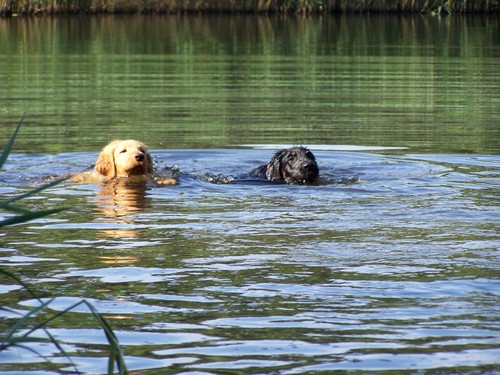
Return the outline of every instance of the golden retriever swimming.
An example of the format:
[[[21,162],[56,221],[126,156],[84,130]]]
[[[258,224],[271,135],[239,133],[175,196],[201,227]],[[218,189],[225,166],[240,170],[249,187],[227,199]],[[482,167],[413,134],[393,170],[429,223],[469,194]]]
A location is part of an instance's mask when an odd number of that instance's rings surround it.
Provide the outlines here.
[[[72,182],[106,182],[118,178],[127,178],[135,176],[144,176],[159,184],[166,185],[172,185],[177,183],[176,178],[164,178],[154,173],[153,161],[148,149],[145,144],[139,141],[130,139],[128,140],[113,140],[103,148],[97,159],[93,172],[85,172],[72,177]]]

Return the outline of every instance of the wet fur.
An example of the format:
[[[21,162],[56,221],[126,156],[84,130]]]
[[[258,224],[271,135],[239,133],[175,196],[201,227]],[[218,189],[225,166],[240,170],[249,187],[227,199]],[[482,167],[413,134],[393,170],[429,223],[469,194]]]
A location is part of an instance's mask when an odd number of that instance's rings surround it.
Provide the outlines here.
[[[105,146],[99,155],[94,168],[92,172],[85,172],[72,177],[72,181],[82,183],[93,183],[106,182],[116,178],[126,178],[134,176],[144,176],[149,177],[155,182],[159,184],[171,185],[177,182],[174,178],[162,178],[153,174],[154,170],[152,157],[144,143],[134,140],[114,140]]]
[[[144,143],[133,140],[128,140],[124,141],[120,140],[114,140],[104,147],[99,155],[94,170],[107,178],[122,177],[128,177],[132,175],[145,175],[153,172],[153,163],[151,155]],[[140,155],[144,155],[143,164],[141,165],[134,159]],[[128,154],[123,157],[120,155],[122,148]]]
[[[270,162],[260,166],[251,172],[251,176],[255,177],[264,178],[271,181],[278,180],[283,180],[288,183],[293,184],[310,184],[316,182],[319,177],[319,170],[314,156],[310,150],[304,147],[291,147],[293,148],[283,149],[275,153]]]

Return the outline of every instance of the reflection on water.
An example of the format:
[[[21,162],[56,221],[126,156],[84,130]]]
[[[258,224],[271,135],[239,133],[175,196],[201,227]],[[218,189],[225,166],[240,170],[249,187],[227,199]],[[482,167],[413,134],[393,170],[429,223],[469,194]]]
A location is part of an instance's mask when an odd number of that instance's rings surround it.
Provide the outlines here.
[[[146,196],[147,182],[144,178],[120,178],[103,185],[97,195],[96,209],[99,216],[103,217],[106,223],[109,223],[111,218],[113,223],[124,224],[125,226],[134,224],[133,219],[134,214],[143,210],[151,206],[151,199]],[[110,229],[101,231],[103,237],[114,237],[118,238],[127,237],[134,238],[138,237],[138,231],[131,229]]]
[[[0,70],[4,84],[0,86],[1,136],[7,137],[25,109],[30,111],[16,146],[19,152],[55,153],[96,150],[113,138],[139,138],[155,149],[225,148],[240,144],[284,143],[293,145],[334,144],[410,147],[419,152],[498,153],[500,106],[498,102],[500,87],[500,42],[498,17],[436,17],[326,16],[322,17],[178,16],[161,16],[30,18],[0,19]]]
[[[96,161],[97,151],[112,138],[140,138],[152,149],[158,166],[179,164],[181,175],[177,186],[161,187],[124,179],[105,185],[64,183],[22,202],[26,208],[70,207],[65,211],[42,220],[6,228],[0,234],[0,264],[40,291],[41,297],[56,297],[49,309],[59,313],[85,297],[111,322],[124,348],[128,369],[145,373],[264,373],[289,374],[356,370],[365,373],[441,373],[490,374],[500,371],[499,331],[498,232],[499,140],[500,44],[497,17],[277,17],[169,16],[78,17],[0,19],[0,139],[8,139],[24,110],[29,110],[10,159],[0,174],[1,198],[19,194],[49,178],[84,171]],[[86,309],[80,307],[49,325],[80,371],[93,374],[107,371],[104,333],[97,330]],[[237,179],[270,159],[280,144],[309,146],[317,158],[323,183],[316,186],[290,186]],[[0,352],[0,371],[74,371],[67,358],[45,340]],[[16,318],[40,303],[9,280],[0,281],[3,308],[0,332],[9,332]]]
[[[29,206],[67,206],[71,209],[44,220],[7,228],[0,234],[0,263],[43,292],[43,297],[56,296],[49,309],[58,313],[85,297],[110,321],[125,351],[127,365],[131,371],[179,373],[277,373],[290,374],[355,370],[375,374],[429,372],[438,373],[491,374],[499,371],[498,324],[499,289],[498,274],[498,187],[500,179],[500,161],[497,156],[477,155],[395,154],[337,151],[311,145],[323,176],[331,178],[332,183],[314,186],[243,183],[214,184],[202,179],[207,171],[229,176],[248,171],[267,160],[274,150],[249,149],[152,151],[159,165],[179,164],[182,172],[179,184],[173,187],[147,186],[123,179],[105,186],[64,183],[25,203]],[[94,326],[85,307],[79,306],[62,320],[51,322],[51,333],[60,340],[79,370],[85,373],[104,373],[107,367],[104,334]],[[37,165],[41,175],[55,168],[63,173],[79,171],[68,159],[78,156],[80,164],[92,163],[98,153],[77,153],[48,156],[15,154],[0,179],[0,188],[7,196],[17,193],[3,186],[25,189],[25,179]],[[52,363],[51,369],[70,370],[68,360],[58,355],[58,349],[45,343],[27,344],[46,359],[21,348],[0,352],[0,370],[46,369],[46,360]],[[39,302],[3,280],[0,286],[3,304],[24,313]],[[1,331],[6,332],[15,320],[15,314],[2,314]],[[346,184],[335,182],[341,176],[357,177],[357,183]],[[46,338],[41,331],[34,337]]]

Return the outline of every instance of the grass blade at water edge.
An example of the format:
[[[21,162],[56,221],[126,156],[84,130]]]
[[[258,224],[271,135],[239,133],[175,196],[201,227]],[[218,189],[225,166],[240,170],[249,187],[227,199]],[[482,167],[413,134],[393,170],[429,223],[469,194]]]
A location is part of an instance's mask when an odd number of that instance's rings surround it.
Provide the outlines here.
[[[89,309],[91,310],[95,318],[97,319],[104,330],[108,341],[110,345],[110,352],[108,366],[108,373],[111,374],[114,372],[114,363],[116,363],[120,375],[121,374],[127,375],[128,371],[125,363],[123,351],[116,336],[111,327],[101,314],[91,304],[86,301],[84,301]]]
[[[28,320],[28,319],[42,311],[46,306],[54,300],[54,297],[45,303],[40,301],[41,303],[40,305],[32,309],[24,315],[16,322],[7,336],[5,342],[9,344],[11,343],[15,344],[18,339],[14,336],[16,332],[20,330],[20,329]],[[38,328],[33,328],[23,335],[17,337],[25,337],[31,333]],[[7,347],[3,343],[1,348]]]
[[[20,213],[23,214],[1,221],[0,222],[0,228],[5,226],[17,224],[43,217],[55,213],[62,211],[65,208],[63,208],[33,212],[24,209],[12,204],[12,203],[34,195],[41,191],[58,184],[67,178],[59,179],[47,184],[28,192],[19,195],[4,201],[0,201],[0,208],[12,212]],[[14,132],[0,157],[0,170],[11,153],[18,132],[24,120],[27,111],[25,111],[20,119]]]
[[[41,301],[39,298],[35,298],[40,302],[40,305],[34,308],[20,318],[14,325],[10,332],[0,346],[0,352],[14,346],[22,348],[31,352],[38,356],[47,360],[44,355],[26,345],[22,345],[22,344],[38,342],[45,342],[44,338],[28,337],[31,333],[39,329],[43,330],[43,331],[58,350],[67,358],[77,373],[78,371],[76,366],[73,362],[70,357],[55,338],[44,326],[47,321],[43,322],[37,326],[18,336],[15,335],[18,330],[26,323],[27,324],[29,318],[41,312],[56,298],[52,298],[45,302]],[[2,273],[7,274],[8,272],[0,270]]]
[[[108,374],[113,374],[115,362],[118,369],[119,374],[127,375],[128,371],[125,363],[123,351],[116,336],[111,327],[108,323],[92,304],[85,300],[82,300],[47,318],[42,321],[22,334],[16,335],[28,322],[30,318],[40,313],[49,308],[49,305],[57,298],[51,298],[45,301],[36,296],[35,292],[18,277],[11,272],[0,269],[0,273],[14,280],[25,288],[40,304],[32,309],[24,315],[16,322],[7,336],[3,338],[0,344],[0,351],[6,350],[10,347],[14,346],[27,349],[42,358],[46,358],[41,354],[24,344],[32,342],[44,342],[44,339],[29,337],[34,331],[42,330],[47,336],[52,344],[66,357],[77,374],[79,372],[76,365],[71,358],[58,341],[48,330],[46,326],[53,321],[83,304],[89,309],[104,331],[110,347],[108,367]]]
[[[34,212],[30,212],[26,214],[20,215],[4,220],[0,222],[0,228],[6,226],[22,223],[30,221],[50,215],[56,213],[63,211],[66,208],[60,208],[56,209],[45,210]]]
[[[64,178],[63,178],[55,180],[49,183],[27,192],[16,196],[5,201],[0,202],[0,204],[4,204],[8,205],[19,200],[26,198],[38,193],[39,192],[47,189],[48,188],[52,187],[68,179],[68,177]]]
[[[18,132],[24,120],[27,111],[25,111],[22,116],[15,130],[4,151],[0,157],[0,169],[1,169],[8,157],[12,149]]]

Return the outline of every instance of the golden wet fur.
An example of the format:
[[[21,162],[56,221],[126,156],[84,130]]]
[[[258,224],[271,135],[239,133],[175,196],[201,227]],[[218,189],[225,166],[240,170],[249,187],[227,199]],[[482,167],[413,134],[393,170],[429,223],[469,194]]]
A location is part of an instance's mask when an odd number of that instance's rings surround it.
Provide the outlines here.
[[[79,174],[72,178],[72,182],[106,182],[116,178],[139,176],[151,177],[157,184],[172,185],[178,182],[172,178],[163,178],[154,175],[153,160],[146,145],[140,141],[128,139],[130,140],[116,140],[112,141],[104,147],[98,157],[93,171]]]

